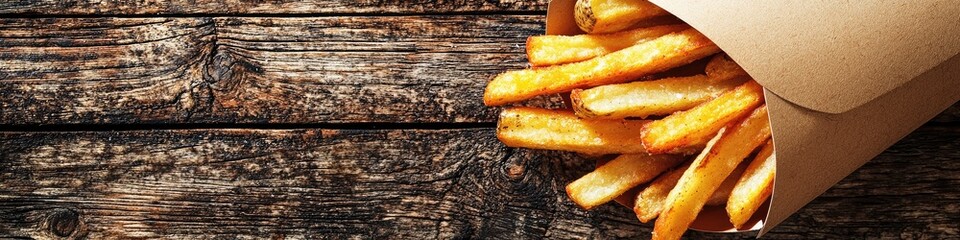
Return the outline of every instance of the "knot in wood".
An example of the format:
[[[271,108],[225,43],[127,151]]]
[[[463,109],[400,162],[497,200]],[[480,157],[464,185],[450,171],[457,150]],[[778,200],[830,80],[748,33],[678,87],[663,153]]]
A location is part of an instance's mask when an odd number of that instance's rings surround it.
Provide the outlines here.
[[[508,175],[512,178],[516,178],[520,177],[524,174],[525,168],[523,165],[512,164],[508,167],[507,171]]]
[[[263,73],[263,69],[256,65],[247,61],[241,56],[237,56],[227,51],[221,50],[219,46],[214,46],[210,53],[212,57],[206,65],[204,76],[204,80],[209,83],[213,84],[214,89],[224,91],[233,90],[238,86],[244,75],[248,73],[259,74]]]
[[[66,237],[71,235],[76,229],[79,224],[79,214],[73,210],[62,208],[57,208],[50,213],[46,219],[46,224],[51,232],[56,235],[62,237]]]

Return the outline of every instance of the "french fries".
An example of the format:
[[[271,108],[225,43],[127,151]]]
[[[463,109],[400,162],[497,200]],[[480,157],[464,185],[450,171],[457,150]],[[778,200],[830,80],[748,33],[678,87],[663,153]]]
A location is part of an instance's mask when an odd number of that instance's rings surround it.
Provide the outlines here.
[[[723,181],[718,189],[712,193],[710,197],[707,201],[705,205],[710,206],[722,206],[727,203],[733,189],[738,182],[742,176],[748,164],[739,164],[739,166]]]
[[[679,112],[659,120],[654,121],[646,125],[642,131],[642,142],[649,152],[654,154],[674,151],[675,149],[699,145],[728,123],[742,117],[750,112],[754,107],[763,103],[763,94],[761,86],[752,80],[712,100],[684,112]]]
[[[761,150],[748,166],[743,174],[732,190],[728,201],[726,207],[731,223],[737,228],[742,228],[743,226],[757,210],[771,195],[775,176],[776,160],[774,153],[773,142],[768,140]]]
[[[646,223],[655,218],[660,214],[666,199],[669,193],[676,185],[679,180],[690,164],[685,165],[672,170],[659,176],[639,193],[637,195],[635,200],[633,209],[638,218],[641,222]],[[746,168],[746,164],[742,164],[732,172],[724,181],[718,190],[713,193],[707,201],[705,205],[712,206],[718,206],[726,203],[735,185]]]
[[[728,55],[724,54],[718,54],[710,60],[706,66],[705,73],[710,77],[709,80],[714,83],[737,79],[749,77],[747,73],[737,64],[730,59]]]
[[[539,109],[526,107],[518,107],[504,110],[500,115],[497,130],[497,136],[499,140],[508,146],[538,149],[557,150],[564,150],[592,154],[639,154],[647,152],[639,142],[639,129],[649,121],[635,120],[604,120],[582,119],[576,117],[572,111]]]
[[[685,25],[664,25],[630,30],[621,32],[606,34],[585,34],[572,36],[552,35],[531,36],[526,41],[526,51],[530,64],[537,67],[577,62],[605,55],[634,45],[652,40],[669,33],[690,29]]]
[[[646,223],[655,218],[660,214],[668,194],[676,185],[682,175],[691,164],[686,164],[681,167],[674,169],[669,172],[665,173],[658,177],[641,191],[637,196],[634,205],[634,211],[640,221]]]
[[[668,15],[667,12],[655,5],[645,0],[578,0],[576,4],[575,13],[576,22],[582,31],[589,33],[603,33],[614,32],[626,29],[644,20],[660,16]]]
[[[605,85],[583,90],[578,89],[572,91],[570,96],[573,107],[578,116],[589,118],[603,118],[610,119],[632,117],[638,117],[645,118],[652,115],[667,115],[679,111],[687,110],[716,97],[740,85],[744,81],[726,81],[714,83],[706,75],[697,75],[693,76],[668,78],[650,81],[640,81],[628,83]]]
[[[746,118],[739,122],[730,125],[718,138],[714,138],[705,150],[701,152],[683,175],[674,189],[669,193],[664,208],[656,222],[653,233],[653,239],[679,239],[695,218],[711,195],[737,166],[747,156],[756,148],[765,142],[770,136],[769,120],[765,106],[761,106],[755,110]]]
[[[665,35],[653,40],[629,47],[603,56],[580,62],[541,68],[505,72],[497,76],[488,84],[484,93],[484,103],[488,106],[498,106],[508,103],[522,101],[540,95],[565,92],[575,89],[629,81],[650,74],[662,71],[682,65],[718,52],[719,48],[712,42],[696,30],[689,29],[682,31]]]
[[[488,107],[523,101],[539,95],[560,94],[572,110],[552,110],[523,107],[508,108],[501,113],[496,135],[506,146],[578,152],[586,158],[611,154],[622,154],[565,186],[567,195],[574,203],[588,210],[612,201],[632,207],[640,222],[655,221],[653,239],[679,239],[706,205],[725,208],[733,225],[741,229],[770,197],[775,173],[775,160],[763,90],[743,69],[706,37],[645,0],[578,0],[575,13],[578,26],[588,33],[574,36],[534,36],[527,39],[527,54],[532,68],[501,73],[489,82],[484,91],[483,101]],[[703,217],[715,218],[713,207]],[[700,219],[696,223],[708,222],[715,227],[713,219]],[[744,160],[758,149],[758,154],[750,161]],[[695,160],[681,163],[695,155]]]
[[[624,154],[597,168],[592,172],[571,183],[566,186],[566,192],[573,201],[585,209],[589,209],[612,200],[627,190],[652,179],[662,172],[680,163],[682,158],[672,155]]]

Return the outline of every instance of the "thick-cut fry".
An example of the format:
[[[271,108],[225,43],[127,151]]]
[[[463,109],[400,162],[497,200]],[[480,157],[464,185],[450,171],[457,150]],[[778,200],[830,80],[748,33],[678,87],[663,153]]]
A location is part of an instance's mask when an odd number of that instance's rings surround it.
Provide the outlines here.
[[[708,199],[744,158],[748,156],[753,150],[765,142],[770,136],[769,119],[767,113],[766,106],[760,106],[741,122],[730,124],[719,138],[711,141],[716,141],[696,158],[689,169],[685,172],[674,189],[669,193],[664,208],[656,222],[653,233],[653,239],[679,239],[696,217]]]
[[[686,25],[665,25],[607,34],[585,34],[572,36],[554,35],[531,36],[526,41],[526,51],[529,62],[534,66],[545,66],[582,61],[600,56],[638,44],[652,40],[669,33],[681,31],[690,28]]]
[[[658,177],[640,192],[636,197],[634,204],[634,211],[640,221],[646,223],[657,217],[662,209],[668,194],[674,188],[686,169],[689,167],[689,163],[683,166],[672,170]],[[732,174],[725,179],[720,188],[712,194],[706,204],[712,206],[717,206],[725,204],[734,186],[746,168],[746,164],[741,164]]]
[[[583,31],[590,33],[604,33],[615,32],[627,29],[641,21],[659,16],[668,15],[666,11],[651,3],[645,0],[578,0],[575,9],[575,18],[578,25]]]
[[[770,196],[772,191],[776,168],[774,150],[772,141],[768,140],[762,149],[752,161],[746,169],[743,175],[736,184],[732,191],[727,204],[726,209],[731,219],[731,223],[737,228],[741,228],[752,216],[757,210]]]
[[[567,185],[566,192],[573,201],[585,209],[590,209],[612,200],[624,192],[642,183],[649,181],[662,172],[680,163],[682,158],[672,155],[624,154],[597,168],[592,172]]]
[[[718,82],[708,81],[708,77],[704,75],[697,75],[693,76],[668,78],[650,81],[640,81],[628,83],[606,85],[583,90],[573,90],[570,95],[573,107],[578,116],[589,118],[607,118],[646,117],[652,115],[667,115],[679,111],[687,110],[712,99],[740,85],[744,81],[728,81]]]
[[[658,177],[641,191],[637,196],[634,205],[634,211],[640,221],[646,223],[655,218],[660,214],[668,194],[676,185],[682,175],[691,164],[686,164],[681,167],[674,169],[669,172],[665,173]]]
[[[742,163],[723,181],[718,189],[712,193],[710,197],[707,201],[705,205],[710,206],[721,206],[727,203],[732,191],[737,183],[740,179],[744,172],[748,164]]]
[[[763,94],[761,86],[751,80],[731,91],[727,92],[716,98],[693,108],[687,111],[679,112],[659,120],[654,121],[646,125],[643,130],[642,142],[650,153],[661,153],[674,151],[678,148],[700,145],[718,130],[730,122],[741,118],[763,102]]]
[[[718,52],[719,48],[702,34],[693,29],[689,29],[684,31],[668,34],[653,40],[620,50],[603,56],[580,62],[541,68],[506,72],[497,76],[487,85],[484,95],[484,103],[489,106],[495,106],[525,100],[539,95],[566,92],[575,89],[629,81],[650,74],[659,72],[691,62]]]
[[[725,54],[718,54],[707,63],[705,73],[710,77],[709,80],[713,83],[748,77],[748,74],[736,63]]]
[[[617,153],[630,154],[637,154],[646,152],[639,142],[639,130],[648,121],[636,120],[601,120],[581,119],[575,116],[572,111],[564,110],[551,110],[523,107],[519,107],[504,110],[500,115],[497,131],[497,137],[507,146],[539,149],[560,150],[597,154],[613,154]]]

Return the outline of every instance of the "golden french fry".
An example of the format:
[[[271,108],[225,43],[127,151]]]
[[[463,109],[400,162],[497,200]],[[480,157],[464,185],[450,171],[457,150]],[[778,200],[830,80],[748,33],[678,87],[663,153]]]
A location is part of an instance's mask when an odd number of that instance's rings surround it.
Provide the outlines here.
[[[740,228],[748,221],[757,210],[771,195],[776,170],[774,150],[772,140],[768,140],[760,151],[746,169],[743,175],[736,184],[729,197],[726,208],[731,222],[735,227]]]
[[[679,239],[696,217],[712,194],[739,164],[747,156],[770,137],[769,119],[767,113],[766,106],[762,106],[753,111],[745,120],[730,124],[719,136],[714,138],[708,146],[694,161],[668,195],[664,208],[656,222],[653,233],[653,239]]]
[[[638,194],[634,203],[634,211],[640,221],[646,223],[655,218],[660,214],[668,194],[676,185],[679,179],[690,165],[689,163],[665,173],[658,177],[647,186]]]
[[[658,177],[641,191],[636,197],[634,204],[634,211],[640,221],[646,223],[655,218],[660,214],[668,194],[674,188],[686,169],[690,166],[688,164],[667,172]],[[741,164],[733,173],[725,179],[720,188],[711,195],[706,204],[707,205],[716,206],[725,204],[734,186],[746,168],[746,164]]]
[[[719,51],[717,46],[696,30],[689,29],[679,32],[667,34],[656,39],[629,47],[603,56],[580,62],[547,67],[506,72],[499,75],[489,82],[484,92],[484,103],[489,106],[495,106],[513,102],[522,101],[539,95],[566,92],[575,89],[630,81],[646,75],[659,72],[682,65],[710,55]]]
[[[707,201],[705,205],[712,206],[721,206],[727,203],[728,199],[729,198],[734,187],[740,179],[748,165],[742,162],[737,168],[733,170],[729,176],[723,181],[718,189],[712,193],[710,197]]]
[[[575,18],[580,29],[588,33],[604,33],[615,32],[630,28],[640,22],[646,20],[659,16],[669,15],[669,13],[646,0],[578,0],[575,6]]]
[[[597,168],[592,172],[587,174],[566,186],[566,192],[573,201],[585,209],[590,209],[612,200],[624,192],[642,183],[649,181],[662,172],[680,163],[682,158],[672,155],[624,154]]]
[[[641,43],[649,41],[669,33],[681,31],[690,28],[686,25],[665,25],[631,30],[607,34],[585,34],[572,36],[554,35],[531,36],[526,41],[526,51],[529,62],[534,66],[545,66],[568,63],[577,62],[597,57]]]
[[[752,80],[711,100],[686,111],[676,113],[659,120],[654,121],[646,125],[643,130],[642,142],[650,153],[662,153],[674,151],[678,148],[682,148],[699,145],[727,124],[741,118],[763,102],[763,93],[760,85]]]
[[[638,117],[645,118],[651,115],[667,115],[679,111],[687,110],[712,99],[740,85],[744,81],[728,81],[718,82],[708,81],[708,77],[704,75],[668,78],[649,81],[640,81],[628,83],[605,85],[583,90],[577,89],[572,91],[570,96],[573,107],[578,116],[589,118],[615,118]]]
[[[561,150],[593,154],[637,154],[646,152],[639,142],[639,130],[648,121],[636,120],[603,120],[581,119],[575,116],[573,112],[568,110],[551,110],[526,107],[517,107],[504,110],[500,115],[497,131],[497,136],[506,146],[538,149]]]
[[[718,54],[711,59],[706,66],[705,71],[711,82],[720,82],[748,77],[748,75],[742,67],[730,59],[728,55],[724,54]]]

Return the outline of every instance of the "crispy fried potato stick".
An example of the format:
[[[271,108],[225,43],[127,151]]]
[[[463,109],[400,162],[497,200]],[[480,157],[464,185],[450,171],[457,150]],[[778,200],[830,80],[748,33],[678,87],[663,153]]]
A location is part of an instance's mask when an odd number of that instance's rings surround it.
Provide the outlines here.
[[[680,178],[689,166],[689,163],[683,166],[672,170],[659,176],[638,194],[634,203],[634,211],[640,221],[646,223],[655,218],[660,214],[668,194],[676,185]],[[725,179],[720,188],[712,194],[706,204],[716,206],[725,204],[734,186],[746,167],[746,164],[741,164],[732,174]]]
[[[621,31],[637,24],[642,21],[650,19],[659,16],[669,15],[669,13],[655,5],[645,0],[578,0],[575,6],[575,18],[578,25],[583,31],[590,33],[605,33]]]
[[[640,221],[646,223],[655,218],[660,214],[668,194],[676,185],[682,175],[690,165],[689,163],[663,174],[657,178],[647,186],[638,194],[634,203],[634,211]]]
[[[646,117],[652,115],[667,115],[679,111],[687,110],[712,99],[742,84],[745,81],[724,81],[720,82],[708,81],[709,77],[702,75],[668,78],[650,81],[640,81],[628,83],[605,85],[583,90],[577,89],[572,91],[570,96],[573,107],[578,116],[589,118],[607,118]]]
[[[489,106],[496,106],[513,102],[522,101],[539,95],[566,92],[575,89],[629,81],[647,75],[683,65],[718,52],[719,48],[707,38],[695,30],[689,29],[684,31],[668,34],[653,40],[626,48],[603,56],[580,62],[541,68],[505,72],[497,76],[487,85],[484,95],[484,103]]]
[[[730,122],[741,118],[763,102],[763,96],[762,87],[752,80],[714,99],[686,111],[676,113],[659,120],[653,121],[644,127],[642,139],[644,145],[650,153],[662,153],[674,151],[678,148],[693,146],[701,144],[718,130]]]
[[[681,31],[690,28],[686,25],[665,25],[631,30],[607,34],[585,34],[572,36],[552,35],[531,36],[526,41],[526,53],[531,64],[538,67],[582,61],[600,56],[638,44],[652,40],[669,33]]]
[[[595,154],[637,154],[646,152],[639,142],[639,130],[648,121],[636,120],[599,120],[581,119],[575,116],[572,111],[564,110],[552,110],[523,107],[517,107],[504,110],[501,114],[498,122],[497,135],[500,141],[508,146],[538,149],[561,150]]]
[[[770,136],[769,119],[767,113],[766,106],[761,106],[754,111],[746,118],[727,127],[725,132],[718,138],[711,140],[712,144],[699,155],[683,175],[676,186],[668,195],[664,208],[656,222],[653,233],[653,239],[679,239],[696,217],[712,194],[739,164],[746,157],[756,148],[764,143]]]
[[[737,228],[741,228],[752,216],[757,210],[771,195],[776,169],[776,158],[774,154],[773,142],[769,139],[761,150],[746,169],[743,175],[736,184],[731,193],[726,208],[732,224]]]
[[[573,201],[585,209],[590,209],[612,200],[624,192],[642,183],[648,182],[662,172],[680,163],[683,158],[673,155],[624,154],[599,167],[592,172],[587,174],[566,186],[566,192]]]
[[[710,81],[716,83],[736,79],[746,78],[748,75],[742,68],[724,53],[725,54],[719,54],[713,57],[708,63],[706,67],[705,72],[709,78]]]
[[[721,184],[719,188],[716,191],[715,190],[707,201],[705,205],[712,206],[721,206],[727,203],[729,197],[734,187],[740,179],[744,172],[747,166],[744,162],[738,165],[738,166]]]

